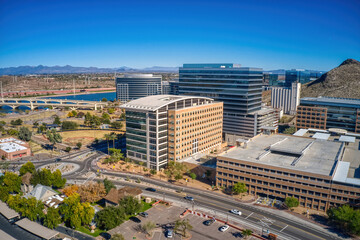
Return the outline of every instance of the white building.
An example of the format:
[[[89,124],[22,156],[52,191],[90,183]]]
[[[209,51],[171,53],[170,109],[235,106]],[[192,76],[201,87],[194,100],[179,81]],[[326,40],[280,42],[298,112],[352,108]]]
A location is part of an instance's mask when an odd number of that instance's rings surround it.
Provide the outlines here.
[[[272,87],[271,90],[271,106],[274,108],[279,108],[283,110],[283,113],[288,114],[295,115],[297,106],[300,104],[300,94],[301,84],[297,82],[293,82],[291,86],[291,88],[283,87]]]

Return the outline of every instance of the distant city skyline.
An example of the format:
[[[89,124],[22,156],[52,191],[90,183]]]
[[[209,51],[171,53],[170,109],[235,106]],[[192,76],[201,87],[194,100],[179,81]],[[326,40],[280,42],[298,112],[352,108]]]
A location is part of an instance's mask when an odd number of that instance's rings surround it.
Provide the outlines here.
[[[85,2],[75,1],[20,1],[0,0],[0,68],[8,67],[45,65],[44,66],[67,65],[85,67],[111,68],[125,66],[132,68],[143,68],[155,66],[170,67],[180,67],[184,63],[217,63],[221,62],[238,63],[246,67],[260,67],[265,70],[286,69],[307,69],[327,71],[337,66],[347,58],[360,59],[360,32],[355,29],[360,29],[360,2],[355,0],[341,2],[334,0],[325,1],[315,0],[310,2],[298,1],[280,1],[260,0],[255,2],[229,1],[155,1],[89,1]]]

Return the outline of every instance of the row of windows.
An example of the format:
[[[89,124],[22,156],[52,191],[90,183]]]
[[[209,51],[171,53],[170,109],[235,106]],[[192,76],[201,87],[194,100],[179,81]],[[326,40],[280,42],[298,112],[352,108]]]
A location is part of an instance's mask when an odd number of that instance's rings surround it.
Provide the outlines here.
[[[190,116],[202,114],[202,115],[199,117],[203,117],[208,115],[210,114],[203,114],[204,113],[212,112],[215,111],[219,111],[215,113],[220,114],[223,112],[217,110],[222,110],[223,107],[221,106],[218,107],[212,107],[204,109],[192,111],[187,112],[180,114],[176,114],[176,117],[177,119],[181,117],[188,117]],[[170,118],[172,118],[175,116],[171,115]],[[213,114],[214,114],[214,113],[210,113]]]
[[[283,176],[287,176],[295,178],[307,180],[316,181],[320,183],[330,183],[330,181],[325,179],[312,177],[309,176],[292,173],[282,171],[278,170],[269,169],[255,166],[245,164],[241,164],[227,161],[218,159],[218,163],[220,163],[227,164],[233,166],[245,168],[254,170],[262,172],[266,172]],[[238,170],[236,169],[228,169],[231,170]]]

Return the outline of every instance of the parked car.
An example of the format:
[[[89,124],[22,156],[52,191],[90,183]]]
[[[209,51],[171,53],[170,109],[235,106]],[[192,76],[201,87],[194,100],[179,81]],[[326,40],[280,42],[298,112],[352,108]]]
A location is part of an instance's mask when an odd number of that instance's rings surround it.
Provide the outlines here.
[[[242,215],[242,212],[238,210],[234,209],[230,210],[231,213],[241,216],[239,215]]]
[[[194,201],[194,198],[189,196],[188,196],[183,197],[187,200]]]
[[[140,212],[139,215],[145,218],[149,217],[148,216],[148,213],[144,212]]]
[[[225,225],[223,226],[219,229],[221,232],[224,232],[229,229],[229,226],[227,225]]]
[[[130,217],[129,219],[136,223],[141,223],[141,220],[139,218],[135,217]]]
[[[167,229],[169,230],[166,230],[165,234],[166,238],[173,238],[173,231],[171,229]]]
[[[156,192],[156,189],[152,188],[146,188],[145,190],[153,192]]]
[[[217,221],[214,219],[210,219],[205,221],[204,220],[204,225],[209,226],[215,222]]]
[[[55,162],[58,162],[62,160],[61,158],[57,158],[56,160],[55,158]]]

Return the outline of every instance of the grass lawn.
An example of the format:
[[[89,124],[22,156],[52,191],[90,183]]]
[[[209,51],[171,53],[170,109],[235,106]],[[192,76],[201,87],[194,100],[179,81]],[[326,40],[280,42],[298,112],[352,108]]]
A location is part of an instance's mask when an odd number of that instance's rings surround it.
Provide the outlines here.
[[[90,232],[92,231],[87,228],[83,226],[80,226],[80,227],[76,229],[76,230],[84,233],[95,237],[99,236],[100,232],[101,233],[106,231],[102,230],[98,229],[98,228],[94,230],[94,233],[92,233]]]

